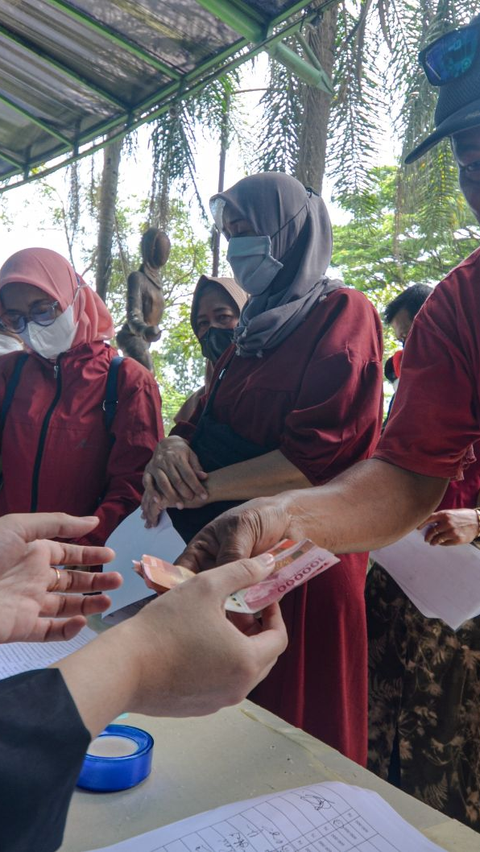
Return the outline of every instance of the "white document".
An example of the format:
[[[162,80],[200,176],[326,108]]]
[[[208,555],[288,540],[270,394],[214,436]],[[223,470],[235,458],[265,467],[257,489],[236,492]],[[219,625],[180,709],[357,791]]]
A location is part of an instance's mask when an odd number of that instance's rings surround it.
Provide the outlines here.
[[[103,619],[110,617],[116,611],[151,595],[151,591],[146,586],[142,578],[134,572],[132,564],[133,560],[139,560],[145,554],[156,556],[173,563],[187,545],[174,528],[167,512],[163,511],[158,527],[146,529],[142,517],[140,506],[118,526],[105,544],[115,550],[116,556],[113,562],[104,565],[104,572],[111,571],[117,571],[123,575],[123,584],[120,588],[109,593],[112,600],[112,605],[107,612],[103,614]]]
[[[393,544],[370,553],[371,558],[381,564],[415,605],[426,617],[441,619],[455,631],[466,621],[480,614],[480,551],[472,545],[461,545],[448,547],[432,546],[426,543],[422,532],[414,530],[407,536]]]
[[[85,626],[77,636],[70,640],[64,641],[31,643],[25,642],[6,644],[0,644],[0,680],[15,675],[31,670],[45,668],[81,648],[97,636],[96,632]]]
[[[222,807],[92,852],[277,852],[351,852],[441,852],[441,847],[433,843],[400,817],[377,793],[338,782],[328,782],[272,794]]]

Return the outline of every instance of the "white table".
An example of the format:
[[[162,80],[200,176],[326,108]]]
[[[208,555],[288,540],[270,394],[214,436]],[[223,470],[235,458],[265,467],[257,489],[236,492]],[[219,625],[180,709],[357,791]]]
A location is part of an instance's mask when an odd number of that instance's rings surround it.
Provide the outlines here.
[[[246,700],[239,706],[223,710],[211,717],[183,719],[157,719],[132,714],[120,722],[144,728],[153,735],[155,742],[152,774],[142,785],[122,793],[97,794],[76,790],[70,809],[62,852],[80,852],[108,845],[217,806],[272,792],[328,780],[339,780],[376,790],[408,821],[449,852],[480,852],[480,835],[396,789],[342,756],[336,751]]]

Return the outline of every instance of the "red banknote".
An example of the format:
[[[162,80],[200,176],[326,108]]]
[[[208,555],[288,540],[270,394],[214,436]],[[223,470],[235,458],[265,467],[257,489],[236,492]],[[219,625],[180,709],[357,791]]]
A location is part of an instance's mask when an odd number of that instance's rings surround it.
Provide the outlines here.
[[[274,557],[275,564],[271,574],[265,580],[230,595],[225,604],[227,610],[252,614],[259,612],[271,603],[280,600],[284,595],[326,570],[339,561],[337,557],[306,539],[297,542],[285,539],[269,551]],[[181,566],[175,565],[157,557],[144,555],[140,562],[134,562],[134,570],[142,576],[148,588],[161,594],[194,576],[193,572]]]

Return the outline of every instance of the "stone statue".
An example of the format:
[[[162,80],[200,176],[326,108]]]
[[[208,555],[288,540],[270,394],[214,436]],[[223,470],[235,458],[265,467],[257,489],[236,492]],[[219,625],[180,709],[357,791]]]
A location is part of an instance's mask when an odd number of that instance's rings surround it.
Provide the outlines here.
[[[160,324],[164,309],[164,300],[159,271],[167,262],[171,247],[168,235],[156,228],[150,228],[142,235],[141,244],[142,263],[139,270],[131,273],[128,278],[127,303],[127,321],[118,333],[116,339],[118,345],[126,355],[132,357],[153,373],[153,363],[149,350],[151,343],[159,340],[161,335]]]

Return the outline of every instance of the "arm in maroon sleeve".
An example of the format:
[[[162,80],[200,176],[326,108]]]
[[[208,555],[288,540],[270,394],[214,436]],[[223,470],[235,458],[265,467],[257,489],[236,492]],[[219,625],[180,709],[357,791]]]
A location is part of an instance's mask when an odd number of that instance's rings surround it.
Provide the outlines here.
[[[374,457],[418,474],[446,479],[461,478],[469,447],[480,438],[479,384],[480,372],[479,334],[480,296],[476,282],[471,280],[469,275],[470,265],[467,261],[451,273],[445,281],[438,285],[417,316],[406,344],[399,386],[389,421]]]
[[[331,315],[305,371],[294,409],[286,419],[280,450],[314,485],[321,484],[332,478],[355,462],[370,456],[378,440],[382,414],[382,392],[383,384],[381,328],[377,312],[363,295],[355,291],[341,290],[329,297]]]
[[[103,545],[109,536],[122,520],[139,506],[143,490],[142,479],[145,468],[151,458],[157,442],[164,437],[161,413],[161,400],[156,382],[146,370],[133,369],[131,359],[126,359],[119,373],[118,404],[112,427],[112,434],[115,439],[108,459],[106,492],[95,514],[100,520],[98,527],[89,535],[78,542],[82,544],[96,544]]]

